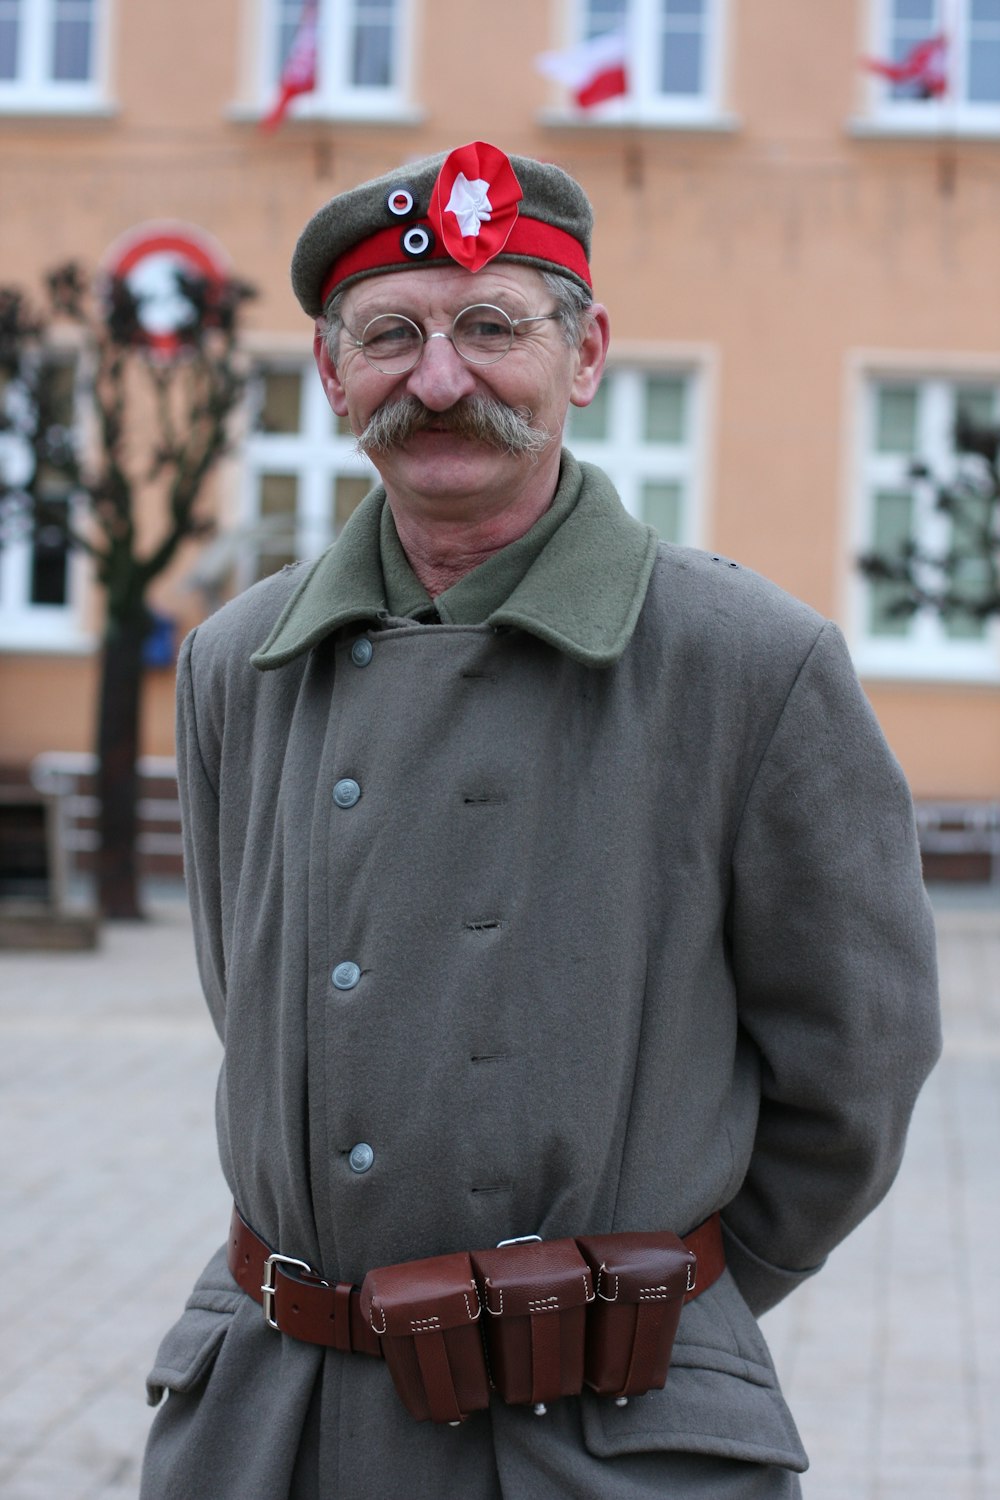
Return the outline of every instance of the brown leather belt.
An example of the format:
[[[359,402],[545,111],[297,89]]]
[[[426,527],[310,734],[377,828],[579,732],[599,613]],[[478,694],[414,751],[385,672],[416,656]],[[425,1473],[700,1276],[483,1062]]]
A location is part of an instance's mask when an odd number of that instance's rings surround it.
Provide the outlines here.
[[[263,1306],[268,1325],[293,1337],[346,1352],[383,1357],[381,1340],[361,1313],[360,1288],[349,1283],[327,1283],[304,1261],[272,1251],[247,1225],[234,1204],[228,1244],[228,1268],[242,1290]],[[709,1288],[726,1269],[719,1214],[714,1214],[683,1238],[683,1245],[697,1257],[696,1283],[684,1296],[685,1304]]]

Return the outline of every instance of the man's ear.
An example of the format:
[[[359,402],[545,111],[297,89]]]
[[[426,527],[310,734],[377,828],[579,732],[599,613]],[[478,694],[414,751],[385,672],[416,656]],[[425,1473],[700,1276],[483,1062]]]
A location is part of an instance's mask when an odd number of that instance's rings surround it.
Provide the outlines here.
[[[589,310],[590,320],[587,331],[578,349],[578,363],[572,386],[570,398],[572,404],[582,407],[588,406],[596,394],[607,356],[610,338],[610,326],[607,310],[602,304],[594,303]]]
[[[340,417],[347,417],[347,404],[343,386],[330,353],[326,334],[318,319],[315,325],[313,350],[316,363],[328,402],[335,414]]]

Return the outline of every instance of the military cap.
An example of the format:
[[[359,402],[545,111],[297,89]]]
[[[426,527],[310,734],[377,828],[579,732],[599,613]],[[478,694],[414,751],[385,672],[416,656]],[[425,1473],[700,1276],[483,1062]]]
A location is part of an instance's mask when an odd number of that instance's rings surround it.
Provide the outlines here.
[[[332,294],[369,275],[451,263],[475,272],[492,261],[528,265],[557,272],[590,290],[589,258],[592,217],[591,205],[579,184],[559,167],[530,158],[507,155],[495,146],[477,141],[449,152],[425,158],[337,195],[315,214],[300,235],[292,260],[292,287],[303,309],[313,318],[322,314]]]

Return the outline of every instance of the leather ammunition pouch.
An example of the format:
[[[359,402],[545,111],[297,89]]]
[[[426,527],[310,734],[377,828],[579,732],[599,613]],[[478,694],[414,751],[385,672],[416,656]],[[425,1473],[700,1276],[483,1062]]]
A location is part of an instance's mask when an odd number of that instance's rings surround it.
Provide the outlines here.
[[[382,1351],[397,1391],[408,1411],[418,1420],[455,1423],[489,1404],[490,1387],[478,1323],[482,1312],[468,1254],[463,1252],[373,1269],[366,1276],[361,1289],[361,1310],[382,1343]]]
[[[483,1328],[493,1383],[502,1400],[510,1404],[533,1403],[537,1408],[550,1401],[582,1391],[587,1307],[594,1301],[593,1278],[573,1239],[516,1241],[491,1250],[472,1252],[471,1260],[486,1312]]]
[[[540,1414],[550,1400],[579,1393],[584,1386],[620,1401],[664,1385],[682,1305],[711,1286],[726,1267],[718,1213],[681,1239],[669,1232],[632,1232],[546,1241],[535,1238],[503,1242],[497,1249],[449,1254],[370,1270],[360,1287],[326,1281],[305,1262],[269,1249],[234,1209],[229,1238],[228,1267],[243,1290],[262,1304],[269,1328],[344,1352],[384,1357],[405,1407],[415,1419],[456,1424],[489,1404],[491,1391],[510,1404],[531,1403]]]
[[[637,1233],[585,1237],[576,1241],[595,1283],[595,1303],[588,1314],[585,1371],[585,1383],[598,1394],[624,1398],[663,1387],[667,1376],[673,1343],[685,1297],[694,1288],[697,1260],[677,1236],[669,1232]]]

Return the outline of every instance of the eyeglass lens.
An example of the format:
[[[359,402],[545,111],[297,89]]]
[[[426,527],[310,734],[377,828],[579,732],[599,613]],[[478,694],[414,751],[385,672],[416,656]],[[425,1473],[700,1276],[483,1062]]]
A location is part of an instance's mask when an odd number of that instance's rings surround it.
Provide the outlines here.
[[[453,321],[450,337],[457,353],[470,363],[489,364],[502,358],[510,349],[514,334],[514,326],[509,316],[501,309],[485,303],[464,308]],[[420,357],[426,337],[417,324],[402,315],[382,314],[371,320],[364,328],[360,342],[365,357],[370,364],[387,374],[404,373],[414,367]]]

